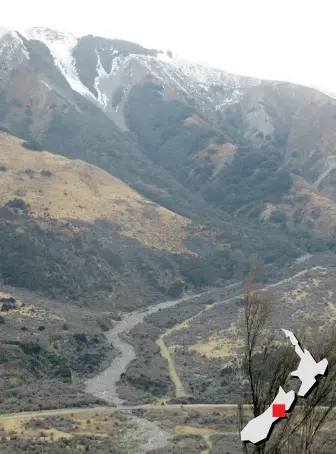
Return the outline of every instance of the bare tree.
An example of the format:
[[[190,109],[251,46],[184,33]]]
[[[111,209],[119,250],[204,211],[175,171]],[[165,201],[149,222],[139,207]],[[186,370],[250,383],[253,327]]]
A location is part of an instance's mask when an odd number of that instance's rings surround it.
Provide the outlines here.
[[[271,321],[273,313],[273,304],[272,297],[265,293],[253,290],[252,285],[255,272],[251,272],[245,284],[244,297],[243,324],[241,328],[241,333],[244,343],[241,367],[245,389],[243,400],[239,406],[238,411],[239,430],[241,431],[251,417],[256,417],[263,413],[271,404],[281,386],[285,389],[294,389],[295,383],[289,374],[297,368],[297,356],[292,345],[284,342],[283,346],[276,341],[276,331]],[[315,339],[310,350],[316,362],[326,356],[329,362],[327,375],[319,380],[317,385],[307,398],[298,400],[292,411],[287,414],[287,418],[276,425],[269,440],[256,445],[249,443],[243,443],[243,453],[277,454],[311,454],[316,452],[320,454],[333,452],[328,445],[328,437],[322,440],[322,428],[325,427],[336,403],[336,339],[335,332],[331,330],[322,332],[317,328],[312,332],[303,331],[298,335],[301,339],[305,338],[305,346],[309,339]],[[253,411],[246,415],[246,404]]]

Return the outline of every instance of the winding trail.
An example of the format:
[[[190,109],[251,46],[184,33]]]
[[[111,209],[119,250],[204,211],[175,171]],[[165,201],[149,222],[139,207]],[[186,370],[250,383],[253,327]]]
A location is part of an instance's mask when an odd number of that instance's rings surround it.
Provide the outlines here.
[[[168,369],[170,378],[175,386],[175,393],[176,397],[189,397],[185,391],[183,383],[178,375],[174,364],[174,360],[169,349],[165,343],[165,337],[175,331],[188,328],[191,322],[200,316],[206,311],[223,304],[232,302],[239,298],[243,298],[245,294],[239,294],[217,302],[207,306],[194,315],[164,332],[157,341],[161,351],[161,355],[168,361]],[[290,281],[307,273],[309,271],[320,267],[313,267],[311,268],[302,270],[291,277],[266,286],[262,288],[257,291],[267,291],[268,289],[276,287]],[[232,285],[227,287],[230,287],[237,284],[230,284]]]
[[[187,395],[182,382],[176,371],[174,361],[172,356],[164,341],[165,335],[162,335],[156,342],[160,348],[161,355],[167,360],[168,364],[169,375],[175,387],[175,394],[177,398],[186,397]]]
[[[122,411],[128,412],[136,410],[162,410],[181,409],[181,404],[167,404],[163,406],[155,404],[143,404],[145,405],[115,407],[103,406],[92,407],[74,408],[68,408],[53,410],[36,411],[28,412],[23,412],[11,414],[6,414],[0,415],[0,421],[4,420],[19,419],[17,420],[41,417],[40,418],[51,416],[60,416],[83,413],[123,412]],[[213,411],[217,409],[228,409],[237,408],[238,404],[184,404],[182,408],[191,409],[208,409],[209,411]],[[326,409],[330,407],[319,406],[318,409]],[[248,409],[252,407],[246,404],[242,406]],[[336,412],[336,407],[332,409]],[[300,406],[296,406],[296,408],[300,408]]]

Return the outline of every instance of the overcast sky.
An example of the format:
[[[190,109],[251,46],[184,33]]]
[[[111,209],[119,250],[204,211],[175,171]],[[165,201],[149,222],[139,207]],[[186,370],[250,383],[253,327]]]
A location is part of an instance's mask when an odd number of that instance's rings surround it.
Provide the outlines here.
[[[336,0],[330,0],[139,0],[94,0],[87,2],[80,0],[9,0],[1,8],[1,25],[20,30],[32,26],[44,26],[60,30],[70,31],[78,36],[91,34],[134,41],[148,47],[169,49],[181,56],[204,62],[235,73],[273,79],[288,80],[300,83],[317,85],[336,91],[335,24]]]

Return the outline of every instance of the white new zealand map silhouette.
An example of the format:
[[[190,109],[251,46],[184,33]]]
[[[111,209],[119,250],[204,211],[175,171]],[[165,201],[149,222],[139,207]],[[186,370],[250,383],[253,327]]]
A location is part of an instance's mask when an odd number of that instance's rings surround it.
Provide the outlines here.
[[[269,408],[263,413],[250,421],[241,432],[241,440],[250,442],[256,444],[266,439],[269,435],[273,427],[275,422],[281,418],[272,415],[272,408],[273,404],[284,404],[286,412],[290,410],[296,396],[293,390],[286,393],[280,385],[278,393]],[[316,376],[325,374],[329,361],[325,358],[317,363],[308,350],[301,348],[297,339],[294,334],[290,331],[283,329],[283,331],[295,347],[295,351],[300,358],[300,362],[298,368],[290,374],[294,377],[298,377],[301,382],[301,386],[298,392],[298,396],[302,397],[306,397],[309,392],[316,382]]]

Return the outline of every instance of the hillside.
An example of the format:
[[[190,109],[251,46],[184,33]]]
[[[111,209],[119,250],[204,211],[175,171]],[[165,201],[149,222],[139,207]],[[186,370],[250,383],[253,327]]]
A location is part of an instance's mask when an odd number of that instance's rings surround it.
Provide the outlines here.
[[[141,196],[126,184],[104,171],[96,167],[79,160],[72,160],[43,151],[34,151],[24,148],[21,140],[15,137],[0,133],[0,164],[3,168],[0,180],[0,203],[3,207],[10,200],[17,198],[24,200],[30,207],[29,214],[34,219],[68,221],[83,221],[89,223],[104,220],[115,224],[120,234],[136,239],[145,246],[170,252],[187,253],[184,243],[187,233],[187,227],[190,221],[159,206]]]
[[[91,306],[93,300],[97,310],[109,308],[113,313],[147,305],[160,299],[177,296],[184,290],[192,290],[243,278],[256,260],[266,263],[265,276],[270,275],[279,267],[308,251],[325,250],[329,245],[311,237],[288,237],[276,224],[271,228],[266,225],[241,224],[232,218],[215,227],[206,220],[202,223],[180,216],[146,199],[126,184],[103,170],[79,160],[73,160],[47,152],[27,149],[22,140],[5,133],[0,133],[0,220],[0,252],[2,257],[0,270],[4,283],[36,291],[41,291],[50,296]]]
[[[277,225],[285,225],[291,228],[301,226],[302,229],[309,230],[313,230],[321,237],[335,234],[336,220],[336,203],[313,187],[300,176],[293,176],[293,185],[287,197],[281,203],[277,204],[267,203],[264,210],[261,214],[261,218],[267,219]]]
[[[42,298],[35,294],[24,291],[14,291],[1,285],[0,290],[0,307],[1,311],[0,322],[0,387],[2,398],[0,404],[0,413],[53,408],[67,406],[83,406],[99,402],[83,392],[83,378],[105,367],[116,354],[115,350],[106,344],[99,322],[101,317],[88,309],[71,310],[63,303]]]
[[[190,221],[142,197],[127,185],[99,168],[78,160],[72,160],[43,151],[35,151],[25,148],[21,139],[0,132],[0,179],[1,195],[0,200],[1,232],[0,249],[2,257],[1,271],[4,282],[35,290],[42,290],[53,296],[89,301],[91,297],[97,298],[97,307],[102,305],[127,309],[129,303],[134,305],[148,303],[147,299],[164,294],[179,275],[179,264],[174,256],[195,256],[185,245]],[[103,294],[105,301],[100,300]]]

